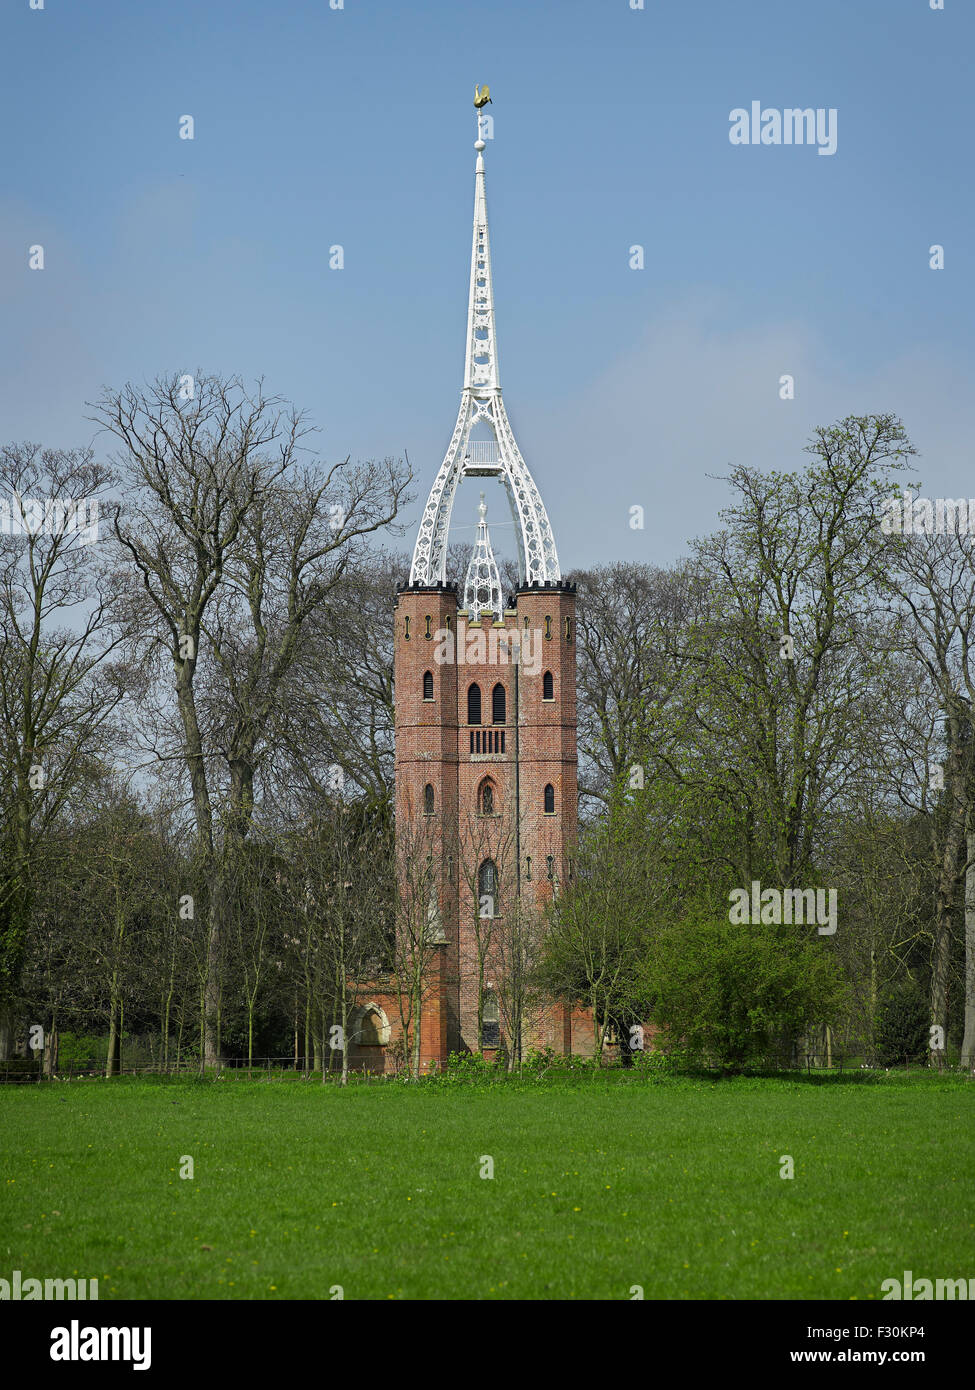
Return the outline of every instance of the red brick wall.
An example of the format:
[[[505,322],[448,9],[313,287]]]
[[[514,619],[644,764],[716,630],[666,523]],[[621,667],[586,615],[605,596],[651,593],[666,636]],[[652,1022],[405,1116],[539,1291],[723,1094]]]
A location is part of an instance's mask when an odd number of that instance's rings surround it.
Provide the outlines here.
[[[458,817],[457,714],[457,665],[453,662],[437,662],[437,633],[451,629],[457,633],[457,591],[449,589],[412,589],[399,592],[395,610],[394,671],[395,693],[395,809],[399,852],[418,854],[420,837],[428,834],[431,844],[441,918],[447,941],[442,969],[447,1041],[437,1047],[441,1055],[460,1048],[458,934],[457,928],[456,851],[450,842]],[[427,819],[424,809],[424,788],[428,783],[434,790],[434,815]],[[433,676],[433,701],[423,699],[423,676],[428,670]],[[455,860],[451,884],[449,858],[453,853]]]
[[[504,910],[520,887],[523,896],[541,907],[552,898],[553,880],[547,875],[550,856],[554,878],[563,881],[568,871],[567,852],[575,843],[577,828],[577,775],[574,592],[567,586],[521,589],[500,626],[487,616],[474,625],[458,609],[455,589],[405,588],[399,592],[395,611],[396,811],[399,846],[413,839],[424,812],[424,786],[434,788],[435,816],[426,824],[436,848],[435,861],[441,918],[447,938],[438,985],[441,999],[429,1044],[423,1036],[423,1053],[443,1059],[450,1050],[477,1049],[477,988],[478,972],[476,876],[482,858],[493,857],[501,874],[500,917],[489,925],[494,939],[504,930]],[[560,1005],[540,1032],[556,1049],[591,1050],[591,1029],[569,1026]],[[530,637],[526,658],[517,668],[501,638],[525,633],[526,618]],[[504,736],[504,751],[471,752],[471,734]],[[468,724],[468,688],[475,681],[481,689],[481,724]],[[495,816],[480,816],[478,794],[486,776],[492,780]],[[499,682],[505,688],[505,724],[493,724],[493,689]],[[449,626],[454,635],[453,659],[444,660],[438,637]],[[487,953],[485,981],[497,980],[501,966],[495,952]],[[465,630],[484,636],[483,661],[464,640]],[[433,673],[434,700],[423,700],[423,672]],[[544,813],[544,788],[550,783],[554,790],[554,813]],[[544,672],[552,672],[554,699],[543,700]]]

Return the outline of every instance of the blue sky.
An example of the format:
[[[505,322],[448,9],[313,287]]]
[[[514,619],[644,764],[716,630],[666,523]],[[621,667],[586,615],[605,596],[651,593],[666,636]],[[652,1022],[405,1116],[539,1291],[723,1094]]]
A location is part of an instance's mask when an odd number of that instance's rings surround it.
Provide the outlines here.
[[[975,4],[954,0],[933,12],[927,0],[647,0],[642,12],[625,0],[349,0],[337,11],[324,0],[214,0],[193,4],[122,0],[46,0],[43,12],[9,0],[0,9],[3,164],[0,199],[0,437],[71,446],[93,438],[84,403],[104,386],[195,368],[256,378],[310,412],[324,458],[409,455],[418,477],[411,532],[452,430],[462,377],[473,185],[473,84],[491,83],[495,129],[486,154],[502,382],[509,415],[552,518],[564,569],[622,558],[665,564],[716,523],[729,464],[797,467],[811,427],[849,412],[898,412],[924,456],[917,467],[929,495],[974,495],[972,114]],[[759,99],[765,107],[836,107],[839,148],[830,158],[809,147],[734,147],[729,141],[729,112]],[[455,540],[472,536],[477,489],[467,483],[457,506]],[[498,550],[511,549],[499,497],[489,497]],[[44,272],[27,270],[27,246],[45,246]],[[945,245],[945,270],[928,269],[930,244]],[[778,378],[795,375],[796,400],[779,400]],[[181,115],[194,116],[195,140],[177,138]],[[328,247],[343,245],[345,269],[329,270]],[[645,270],[629,269],[630,245],[645,247]],[[631,505],[645,506],[645,530],[629,529]]]

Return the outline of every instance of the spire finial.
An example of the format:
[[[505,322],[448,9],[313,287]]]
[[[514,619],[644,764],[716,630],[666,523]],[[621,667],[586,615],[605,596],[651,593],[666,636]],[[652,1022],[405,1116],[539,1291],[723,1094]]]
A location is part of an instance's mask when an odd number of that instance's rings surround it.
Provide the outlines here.
[[[482,121],[482,108],[487,104],[493,104],[490,94],[490,87],[486,84],[482,86],[475,85],[474,104],[477,114],[477,139],[474,147],[480,157],[486,146],[483,136]],[[479,159],[479,167],[482,160]]]

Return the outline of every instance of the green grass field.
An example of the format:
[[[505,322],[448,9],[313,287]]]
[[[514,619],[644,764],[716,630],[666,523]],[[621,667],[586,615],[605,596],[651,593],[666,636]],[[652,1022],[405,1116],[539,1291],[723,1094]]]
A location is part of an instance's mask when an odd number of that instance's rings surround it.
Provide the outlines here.
[[[327,1298],[336,1284],[348,1299],[628,1299],[635,1284],[650,1298],[727,1299],[778,1298],[879,1299],[885,1277],[975,1277],[975,1085],[965,1079],[892,1076],[859,1083],[830,1078],[648,1081],[625,1074],[494,1086],[373,1084],[341,1089],[298,1079],[212,1082],[92,1081],[5,1088],[0,1094],[0,1277],[98,1277],[100,1298]],[[795,1179],[780,1178],[781,1155],[793,1156]],[[194,1179],[179,1179],[183,1155],[194,1158]],[[494,1158],[494,1179],[480,1177],[483,1155]]]

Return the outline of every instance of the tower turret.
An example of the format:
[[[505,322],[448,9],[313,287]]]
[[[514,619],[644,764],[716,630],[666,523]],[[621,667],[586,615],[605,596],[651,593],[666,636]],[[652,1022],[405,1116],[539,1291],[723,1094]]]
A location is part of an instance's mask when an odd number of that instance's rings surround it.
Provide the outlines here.
[[[479,517],[476,540],[466,572],[463,606],[467,612],[471,623],[479,623],[482,612],[489,611],[497,623],[503,622],[503,602],[500,575],[492,548],[486,520],[487,508],[483,491],[478,509]]]

